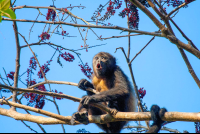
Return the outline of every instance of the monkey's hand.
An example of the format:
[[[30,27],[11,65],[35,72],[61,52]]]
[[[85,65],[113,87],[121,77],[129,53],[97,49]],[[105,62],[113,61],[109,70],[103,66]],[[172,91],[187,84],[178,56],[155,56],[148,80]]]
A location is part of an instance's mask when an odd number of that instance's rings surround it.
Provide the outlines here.
[[[81,79],[78,84],[78,88],[82,89],[82,90],[86,91],[86,88],[94,88],[92,84],[87,80],[85,79]]]
[[[82,111],[84,112],[77,112],[73,114],[71,120],[70,121],[71,125],[75,125],[77,120],[78,121],[80,121],[78,122],[85,124],[86,126],[89,122],[88,117],[88,112],[86,111]]]
[[[93,96],[86,96],[82,97],[82,99],[80,103],[82,104],[84,108],[88,108],[89,103],[94,103],[95,101],[95,97]]]

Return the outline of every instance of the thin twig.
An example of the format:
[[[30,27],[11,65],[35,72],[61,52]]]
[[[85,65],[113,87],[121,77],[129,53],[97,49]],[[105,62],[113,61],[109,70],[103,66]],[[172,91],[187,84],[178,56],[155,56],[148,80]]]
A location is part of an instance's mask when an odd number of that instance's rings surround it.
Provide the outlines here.
[[[175,12],[181,8],[187,5],[188,4],[190,3],[188,3],[184,3],[180,5],[170,12],[166,17],[168,18],[169,17]],[[194,1],[189,2],[191,3],[192,2]]]
[[[46,133],[46,132],[43,127],[39,124],[37,122],[37,124],[44,133]],[[30,116],[31,114],[28,110],[24,109]],[[21,100],[18,100],[18,103],[22,105]]]
[[[30,29],[29,34],[29,41],[30,39],[30,35],[33,27],[35,23],[36,22],[34,22]],[[40,14],[39,13],[35,20],[37,20]]]
[[[99,40],[103,40],[115,38],[127,37],[131,36],[144,35],[142,34],[133,34],[131,35],[127,35],[119,36],[115,36],[104,38],[96,39]]]
[[[18,31],[18,33],[24,40],[27,44],[32,53],[33,54],[36,61],[39,67],[41,72],[42,72],[43,78],[44,76],[45,81],[47,81],[47,79],[43,71],[37,58],[35,54],[31,48],[23,35],[21,35]],[[51,91],[50,83],[49,85],[48,83],[49,87],[50,91]]]
[[[134,59],[147,47],[155,37],[155,35],[143,48],[139,51],[129,63],[130,65]]]
[[[58,106],[54,98],[54,100],[53,100],[45,98],[46,99],[52,102],[53,102],[56,107],[58,113],[60,116],[60,111]],[[64,125],[62,123],[61,125],[64,133],[66,133],[65,130]]]
[[[163,130],[176,133],[181,133],[181,132],[175,129],[168,128],[166,127],[162,127],[161,130]],[[146,130],[148,130],[148,128],[144,126],[140,125],[136,126],[126,126],[122,129],[133,128],[142,128]]]
[[[7,81],[10,86],[11,86],[10,82],[7,76],[6,70],[3,68]]]
[[[38,133],[37,131],[33,129],[29,126],[23,121],[21,120],[22,123],[32,131],[35,131],[33,132]]]

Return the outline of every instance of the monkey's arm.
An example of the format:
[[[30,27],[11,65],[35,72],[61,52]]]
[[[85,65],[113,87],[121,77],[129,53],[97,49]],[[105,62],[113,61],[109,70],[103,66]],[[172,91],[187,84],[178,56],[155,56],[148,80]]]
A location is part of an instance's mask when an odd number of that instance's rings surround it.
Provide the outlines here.
[[[100,102],[113,101],[117,100],[124,99],[130,95],[130,93],[128,88],[129,87],[124,84],[126,83],[119,83],[111,89],[107,91],[101,92],[98,94],[97,94],[90,96],[84,96],[81,101],[82,105],[85,107],[87,107],[89,103],[96,103]]]

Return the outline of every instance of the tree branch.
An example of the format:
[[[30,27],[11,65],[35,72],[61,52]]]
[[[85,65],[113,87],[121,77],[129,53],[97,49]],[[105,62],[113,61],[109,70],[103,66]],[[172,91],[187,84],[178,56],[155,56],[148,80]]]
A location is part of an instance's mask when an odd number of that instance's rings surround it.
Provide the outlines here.
[[[133,34],[131,35],[125,35],[119,36],[115,36],[104,38],[96,39],[99,40],[105,40],[115,38],[127,37],[132,36],[143,35],[141,34]]]
[[[109,115],[111,114],[107,114],[96,116],[89,115],[88,118],[90,123],[98,123],[102,124],[110,122],[121,121],[144,121],[151,120],[151,117],[150,112],[119,112],[114,116]],[[62,124],[66,124],[70,125],[71,116],[63,116],[61,117],[65,117],[66,120],[64,121],[53,118],[49,118],[40,116],[36,116],[27,114],[22,114],[15,111],[0,108],[0,114],[2,115],[11,117],[17,120],[20,120],[33,122],[41,124]],[[165,114],[163,120],[168,121],[185,121],[200,122],[200,113],[192,113],[174,112],[168,112],[166,113]],[[76,125],[80,124],[77,121]]]
[[[175,12],[181,8],[187,5],[188,4],[190,3],[188,3],[184,3],[180,5],[169,13],[166,17],[167,19],[169,17]],[[189,2],[191,3],[192,2],[194,1]]]
[[[80,102],[82,100],[79,98],[75,97],[64,94],[55,93],[51,92],[47,92],[34,89],[35,88],[30,89],[16,88],[13,87],[0,84],[0,87],[7,89],[13,90],[13,91],[28,92],[34,93],[38,94],[51,96],[54,97],[64,98],[72,100],[76,102]],[[91,105],[99,108],[105,111],[106,112],[107,112],[112,115],[113,113],[113,109],[110,108],[102,104],[98,103],[94,104],[96,103],[91,103],[93,104],[89,104]]]
[[[164,36],[160,34],[162,33],[154,32],[149,32],[137,30],[130,29],[117,26],[100,26],[88,25],[76,24],[64,22],[60,22],[46,21],[39,21],[33,20],[17,19],[13,20],[8,18],[3,18],[2,16],[2,20],[11,21],[27,22],[43,23],[50,24],[59,24],[72,26],[77,27],[83,27],[96,28],[109,29],[113,29],[125,31],[133,33],[140,33],[146,35],[158,36],[162,37]]]
[[[176,133],[181,133],[181,132],[175,129],[168,128],[166,127],[162,127],[161,130],[163,130]],[[148,130],[148,128],[144,126],[140,125],[136,126],[125,126],[124,129],[129,128],[142,128],[146,130]]]
[[[156,25],[162,32],[162,36],[166,37],[168,40],[174,44],[175,44],[179,47],[184,49],[196,56],[196,57],[200,59],[200,51],[199,51],[194,48],[190,46],[192,45],[186,44],[181,41],[176,37],[172,34],[174,33],[170,33],[170,31],[161,24],[163,23],[159,23],[161,22],[144,6],[137,0],[130,0],[133,4],[142,10]],[[167,28],[170,28],[170,24],[169,27]],[[162,14],[157,14],[160,15]],[[171,32],[173,32],[172,30]]]
[[[18,33],[17,25],[15,21],[13,21],[13,27],[15,36],[16,46],[16,52],[17,50],[16,55],[16,57],[15,62],[16,62],[15,66],[14,81],[14,87],[18,87],[18,79],[20,64],[20,47]],[[15,90],[13,93],[13,97],[12,101],[15,102],[17,102],[17,93]],[[11,107],[12,110],[16,110],[15,107]]]
[[[155,36],[142,48],[134,57],[128,64],[131,64],[134,59],[147,47],[155,37]]]

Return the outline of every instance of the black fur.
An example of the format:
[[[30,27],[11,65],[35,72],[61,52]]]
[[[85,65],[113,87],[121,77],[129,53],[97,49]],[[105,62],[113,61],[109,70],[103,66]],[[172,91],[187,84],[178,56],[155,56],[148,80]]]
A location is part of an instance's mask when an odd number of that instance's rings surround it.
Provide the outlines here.
[[[88,91],[87,92],[88,96],[84,96],[81,101],[78,110],[79,112],[74,113],[72,117],[71,123],[74,124],[75,120],[76,120],[85,124],[89,123],[87,117],[83,117],[83,113],[87,113],[87,111],[89,115],[100,115],[105,114],[105,112],[95,107],[90,106],[89,103],[100,103],[107,104],[110,108],[114,108],[119,111],[124,112],[134,112],[136,108],[136,98],[130,82],[129,81],[127,77],[120,68],[120,67],[116,65],[116,61],[114,57],[108,53],[102,52],[101,52],[96,55],[95,55],[93,59],[93,63],[94,77],[96,77],[99,79],[104,81],[106,86],[109,90],[98,93],[100,94],[95,94]],[[117,122],[112,122],[104,124],[97,124],[99,127],[108,133],[119,133],[124,126],[127,122],[125,121],[121,121]],[[159,115],[158,116],[159,110],[159,108],[155,106],[152,106],[151,115],[152,113],[152,119],[154,120],[154,124],[153,125],[155,126],[156,130],[155,132],[159,131],[162,121]],[[81,79],[78,85],[79,88],[85,91],[87,87],[94,88],[97,90],[102,87],[97,87],[85,79]],[[153,132],[153,129],[150,130]]]
[[[149,129],[150,130],[146,133],[158,133],[161,128],[162,124],[166,121],[164,121],[161,119],[164,115],[166,111],[167,112],[168,111],[164,108],[160,109],[160,107],[156,105],[152,105],[151,110],[150,108],[151,116],[151,117],[153,121],[153,123]]]

